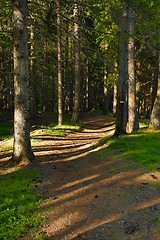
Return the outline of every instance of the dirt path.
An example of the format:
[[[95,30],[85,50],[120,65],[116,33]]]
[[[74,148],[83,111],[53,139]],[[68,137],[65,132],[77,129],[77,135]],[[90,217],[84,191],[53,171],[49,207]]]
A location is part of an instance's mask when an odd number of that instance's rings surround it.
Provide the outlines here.
[[[92,114],[87,119],[83,118],[86,123],[86,127],[80,132],[71,133],[64,137],[55,138],[50,136],[40,136],[46,139],[39,143],[35,149],[36,154],[39,158],[38,168],[42,171],[43,177],[36,187],[43,195],[44,200],[41,207],[46,210],[47,221],[46,225],[42,227],[42,231],[46,232],[48,240],[61,240],[70,239],[79,240],[83,239],[92,240],[159,240],[160,236],[159,232],[155,230],[155,216],[160,213],[160,192],[149,185],[143,185],[148,173],[141,169],[135,164],[128,165],[127,160],[119,160],[106,157],[100,149],[94,146],[100,137],[111,134],[113,130],[113,124],[102,117]]]

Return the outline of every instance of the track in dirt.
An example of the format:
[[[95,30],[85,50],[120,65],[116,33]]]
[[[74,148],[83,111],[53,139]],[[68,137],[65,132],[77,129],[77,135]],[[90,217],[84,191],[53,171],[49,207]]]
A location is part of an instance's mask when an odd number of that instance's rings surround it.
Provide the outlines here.
[[[42,193],[44,199],[41,207],[44,209],[47,218],[46,223],[41,230],[46,233],[47,239],[54,240],[61,240],[70,239],[78,240],[83,239],[92,240],[96,239],[101,240],[130,240],[134,239],[139,240],[159,240],[159,233],[154,231],[155,225],[154,217],[160,213],[160,195],[159,191],[149,186],[142,186],[142,180],[146,173],[145,170],[138,167],[133,164],[133,169],[126,169],[126,159],[109,158],[102,152],[100,148],[96,148],[95,143],[102,137],[113,133],[114,127],[113,123],[102,116],[94,114],[90,114],[81,119],[86,123],[83,131],[71,133],[64,137],[40,136],[45,139],[34,148],[35,153],[38,157],[39,161],[36,166],[44,174],[38,186],[38,190]]]

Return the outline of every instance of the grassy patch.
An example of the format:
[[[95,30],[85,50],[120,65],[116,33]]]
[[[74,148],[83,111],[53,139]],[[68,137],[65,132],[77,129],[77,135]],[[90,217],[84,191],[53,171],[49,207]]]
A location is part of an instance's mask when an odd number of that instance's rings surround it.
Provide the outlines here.
[[[37,239],[39,240],[43,238],[38,232],[38,227],[42,220],[40,216],[38,206],[39,198],[38,194],[33,191],[33,185],[36,180],[40,175],[38,171],[24,170],[24,169],[16,172],[0,176],[0,213],[1,211],[0,218],[0,239],[6,240],[11,239],[9,240],[18,239]]]
[[[43,131],[44,132],[50,135],[59,136],[65,136],[65,133],[63,131],[52,129],[54,128],[51,128],[47,127],[49,128],[44,128]]]
[[[80,122],[78,123],[73,123],[71,120],[71,114],[65,114],[64,116],[63,123],[60,127],[60,125],[57,125],[57,114],[53,113],[48,113],[48,115],[47,116],[45,112],[45,115],[41,114],[43,115],[41,117],[45,118],[44,117],[48,118],[48,123],[40,126],[41,131],[51,135],[58,136],[65,136],[66,131],[67,132],[76,131],[80,130],[80,129],[84,124]]]
[[[53,128],[56,130],[65,130],[76,131],[80,130],[80,129],[83,124],[80,123],[76,124],[71,123],[69,126],[69,124],[67,125],[63,125],[61,126],[57,125]]]
[[[62,125],[61,126],[57,125],[57,122],[51,121],[47,126],[47,127],[52,128],[56,130],[60,129],[63,130],[79,130],[84,124],[82,122],[76,123],[71,122],[71,121],[68,117],[66,118],[65,118]]]
[[[151,170],[155,170],[160,167],[160,131],[150,132],[145,131],[141,131],[136,133],[135,134],[122,136],[118,138],[114,137],[109,138],[108,141],[106,138],[106,141],[109,145],[104,151],[115,157],[124,157],[132,160]],[[104,144],[104,139],[103,142]]]

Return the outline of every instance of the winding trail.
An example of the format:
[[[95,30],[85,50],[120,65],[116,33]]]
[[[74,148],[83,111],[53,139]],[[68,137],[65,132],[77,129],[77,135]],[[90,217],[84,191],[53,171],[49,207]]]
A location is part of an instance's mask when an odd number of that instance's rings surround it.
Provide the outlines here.
[[[39,142],[34,148],[34,152],[38,157],[38,162],[36,167],[42,171],[43,176],[36,187],[43,195],[43,200],[41,207],[44,211],[47,218],[46,224],[42,226],[42,232],[46,233],[47,239],[54,240],[60,240],[71,239],[78,240],[83,239],[92,240],[96,239],[101,240],[156,240],[160,239],[160,234],[155,229],[156,225],[154,219],[157,214],[160,214],[160,191],[142,183],[146,178],[148,173],[137,165],[126,159],[110,158],[105,152],[106,146],[96,147],[96,142],[102,137],[113,133],[114,127],[113,122],[99,115],[94,114],[83,116],[82,121],[86,123],[85,128],[77,132],[69,133],[64,137],[56,137],[45,135],[37,136],[45,140]]]

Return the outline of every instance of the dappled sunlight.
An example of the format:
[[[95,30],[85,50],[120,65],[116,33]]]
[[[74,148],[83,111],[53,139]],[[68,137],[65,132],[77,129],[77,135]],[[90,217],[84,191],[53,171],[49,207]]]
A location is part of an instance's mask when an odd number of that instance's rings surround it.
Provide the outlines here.
[[[45,134],[38,137],[44,140],[32,142],[33,148],[37,159],[34,167],[40,169],[43,174],[42,178],[35,185],[35,189],[41,193],[43,200],[40,205],[42,213],[44,212],[47,218],[46,223],[42,227],[42,232],[46,233],[47,239],[59,240],[72,239],[77,240],[84,239],[91,240],[95,239],[102,240],[120,240],[119,236],[124,240],[146,240],[148,235],[147,225],[152,229],[154,216],[160,212],[160,195],[159,190],[153,188],[151,184],[151,174],[138,166],[127,159],[122,159],[123,151],[113,146],[111,150],[116,151],[117,155],[113,158],[108,150],[112,144],[113,139],[107,142],[105,141],[101,144],[97,144],[100,137],[112,136],[113,132],[113,123],[109,123],[106,119],[101,119],[98,123],[96,117],[86,124],[86,128],[83,128],[81,132],[72,132],[62,137],[56,137]],[[128,233],[128,226],[136,226],[133,236]],[[160,180],[160,173],[156,173],[157,179],[153,182]]]
[[[122,176],[118,175],[110,177],[112,178],[107,179],[107,177],[102,180],[99,180],[104,177],[102,176],[95,175],[66,184],[52,191],[54,192],[58,191],[57,198],[51,196],[48,202],[53,209],[54,215],[53,217],[51,212],[49,215],[50,220],[48,231],[48,235],[53,235],[57,239],[62,240],[68,236],[68,239],[72,239],[76,237],[80,234],[83,234],[90,231],[103,226],[103,228],[112,228],[112,223],[117,222],[117,226],[120,222],[122,224],[126,219],[127,214],[133,214],[133,220],[134,218],[134,212],[139,210],[137,221],[142,212],[139,212],[157,204],[160,204],[160,198],[148,199],[149,197],[142,202],[141,203],[141,199],[137,201],[135,206],[135,200],[139,193],[136,193],[136,186],[130,184],[136,184],[136,178],[141,172],[133,172],[129,171],[128,173],[121,174]],[[133,202],[127,203],[128,191],[130,186],[135,194],[135,198]],[[79,184],[84,184],[84,186],[75,189],[73,188]],[[70,189],[68,193],[64,193],[69,187]],[[112,202],[109,206],[107,201]],[[121,181],[121,179],[126,179],[126,181]],[[111,193],[111,188],[115,190]],[[95,219],[91,216],[96,216]],[[109,183],[112,183],[110,187]],[[97,216],[97,211],[99,213]]]
[[[54,183],[54,178],[52,182],[48,182],[48,186],[53,184],[53,189],[49,188],[49,194],[50,198],[46,200],[48,205],[44,206],[54,209],[49,214],[48,212],[49,224],[47,228],[47,236],[54,236],[55,239],[59,240],[69,239],[73,239],[79,236],[79,234],[85,234],[90,239],[90,232],[96,231],[97,228],[112,229],[115,222],[117,222],[117,226],[121,223],[123,226],[123,222],[126,221],[126,216],[128,212],[132,212],[134,220],[134,212],[143,210],[160,203],[160,198],[153,198],[153,196],[149,199],[145,192],[144,199],[138,199],[137,184],[143,187],[141,181],[137,180],[143,173],[142,169],[127,170],[117,173],[107,171],[107,166],[113,166],[115,163],[115,159],[107,159],[106,162],[100,160],[100,161],[86,163],[87,159],[83,158],[82,169],[77,170],[77,174],[73,174],[72,167],[67,174],[64,171],[64,177],[63,181],[59,176],[60,172],[58,173],[57,177],[62,180],[57,186]],[[128,202],[129,195],[132,194],[128,191],[131,189],[134,198]],[[71,174],[70,179],[75,179],[69,182],[68,181],[68,174]],[[89,164],[90,170],[85,169],[86,164]],[[141,212],[138,213],[138,218],[140,218]],[[82,160],[82,158],[78,158],[77,161]],[[117,232],[117,237],[121,228]],[[119,239],[115,237],[110,239]],[[92,155],[89,156],[92,160]],[[116,160],[117,162],[122,160]]]
[[[59,190],[67,189],[66,188],[72,187],[81,183],[84,183],[85,181],[85,183],[98,177],[98,175],[92,175],[94,176],[90,176],[82,179],[76,180],[76,181],[65,184],[61,187],[60,186]]]
[[[157,204],[160,204],[160,196],[159,198],[150,200],[151,201],[146,201],[141,204],[140,204],[132,209],[133,210],[135,211],[140,210],[153,206]]]
[[[119,157],[112,158],[107,155],[106,148],[110,145],[105,143],[101,145],[97,145],[97,138],[108,135],[113,133],[113,125],[107,123],[105,127],[97,124],[96,119],[92,119],[90,123],[90,127],[83,129],[83,132],[71,133],[64,137],[56,139],[52,141],[47,140],[43,142],[43,147],[36,147],[36,154],[39,158],[39,166],[41,166],[45,175],[44,180],[40,184],[40,190],[43,194],[44,201],[41,208],[47,211],[47,226],[43,227],[49,239],[59,240],[72,239],[78,240],[82,238],[89,240],[93,240],[96,236],[100,236],[96,239],[103,239],[119,240],[119,235],[123,235],[123,239],[126,239],[126,224],[136,224],[141,222],[140,228],[144,230],[146,228],[145,221],[152,221],[154,214],[152,207],[160,205],[160,199],[157,195],[157,190],[153,190],[147,185],[143,185],[147,173],[142,169],[135,165],[131,169],[131,163],[120,157],[121,151],[118,153]],[[140,235],[142,231],[136,231],[137,236],[137,240],[141,239]]]

